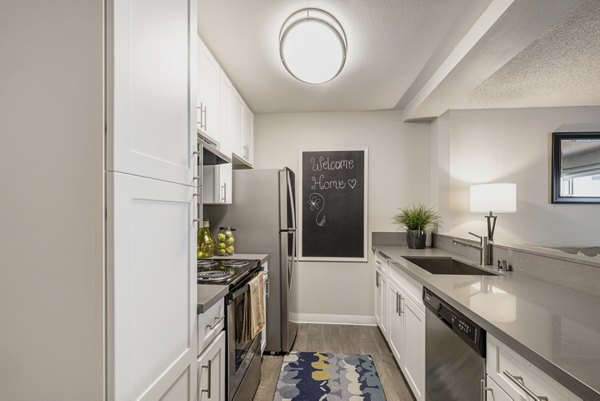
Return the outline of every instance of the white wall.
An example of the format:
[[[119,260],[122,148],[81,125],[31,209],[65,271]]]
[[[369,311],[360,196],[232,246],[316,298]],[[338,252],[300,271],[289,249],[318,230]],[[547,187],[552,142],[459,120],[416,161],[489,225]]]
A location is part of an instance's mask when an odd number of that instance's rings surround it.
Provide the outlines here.
[[[103,2],[91,0],[67,0],[59,2],[2,1],[0,17],[0,148],[0,399],[13,401],[48,400],[104,400],[104,334],[103,191],[104,94],[103,77]]]
[[[432,189],[433,196],[444,219],[440,232],[466,238],[468,230],[480,233],[485,232],[483,215],[469,212],[469,185],[475,183],[498,182],[516,182],[518,195],[517,214],[499,214],[495,238],[498,244],[517,244],[597,246],[600,235],[600,227],[597,223],[600,205],[571,205],[550,203],[551,149],[551,133],[557,131],[600,131],[600,107],[574,107],[566,108],[511,109],[449,111],[432,125],[432,167],[432,182],[439,182],[438,190]],[[446,179],[450,183],[447,187],[443,185]]]
[[[403,123],[402,113],[395,111],[380,112],[316,113],[257,115],[255,129],[255,168],[279,168],[287,166],[299,172],[299,149],[320,149],[369,148],[368,198],[369,240],[371,231],[394,231],[397,227],[390,222],[398,208],[414,202],[430,202],[430,124]],[[370,266],[365,263],[302,262],[298,265],[299,299],[299,313],[306,319],[315,321],[331,319],[327,315],[338,315],[338,319],[354,322],[373,322],[373,279]],[[310,316],[315,313],[322,316]]]

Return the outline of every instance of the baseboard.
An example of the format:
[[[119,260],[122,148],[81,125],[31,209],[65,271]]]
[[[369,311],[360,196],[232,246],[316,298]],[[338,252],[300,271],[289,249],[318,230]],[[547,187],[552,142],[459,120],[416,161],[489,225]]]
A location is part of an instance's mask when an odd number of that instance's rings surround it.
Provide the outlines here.
[[[376,326],[376,321],[374,316],[348,315],[320,314],[302,313],[290,313],[290,320],[300,323],[336,324],[362,325],[371,326]]]

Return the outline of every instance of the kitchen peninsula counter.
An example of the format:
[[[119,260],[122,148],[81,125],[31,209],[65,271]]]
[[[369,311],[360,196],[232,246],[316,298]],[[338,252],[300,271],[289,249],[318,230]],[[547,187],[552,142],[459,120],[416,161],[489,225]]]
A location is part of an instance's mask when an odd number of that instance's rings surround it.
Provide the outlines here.
[[[537,279],[520,272],[505,272],[498,275],[481,276],[465,275],[444,275],[432,274],[403,258],[406,257],[450,257],[472,264],[477,264],[444,250],[436,248],[417,250],[401,246],[386,246],[374,245],[373,250],[389,260],[390,267],[400,269],[478,324],[584,400],[600,400],[600,312],[600,297],[590,295],[556,284]],[[495,267],[487,270],[497,273]]]

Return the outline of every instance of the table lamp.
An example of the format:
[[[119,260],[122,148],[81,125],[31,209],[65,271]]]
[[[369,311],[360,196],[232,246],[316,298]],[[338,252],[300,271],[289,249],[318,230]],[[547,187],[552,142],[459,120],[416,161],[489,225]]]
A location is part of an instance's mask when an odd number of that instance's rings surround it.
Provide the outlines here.
[[[512,183],[492,183],[486,184],[471,185],[470,190],[470,212],[479,212],[490,213],[484,217],[487,219],[488,240],[492,242],[497,218],[493,213],[509,213],[516,212],[516,184]]]

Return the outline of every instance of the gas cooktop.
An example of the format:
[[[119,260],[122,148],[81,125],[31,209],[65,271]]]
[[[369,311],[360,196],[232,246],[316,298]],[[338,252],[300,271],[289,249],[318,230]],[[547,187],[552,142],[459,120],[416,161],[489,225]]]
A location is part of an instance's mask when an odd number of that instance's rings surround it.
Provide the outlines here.
[[[233,286],[247,275],[260,267],[259,260],[222,259],[198,259],[197,264],[197,280],[198,284],[217,284]]]

